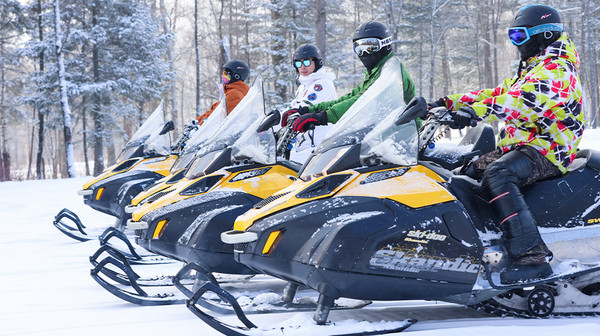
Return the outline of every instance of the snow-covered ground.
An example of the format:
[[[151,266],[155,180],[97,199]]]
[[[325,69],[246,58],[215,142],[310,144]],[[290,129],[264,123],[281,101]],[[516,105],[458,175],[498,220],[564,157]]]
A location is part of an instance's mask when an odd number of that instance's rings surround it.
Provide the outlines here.
[[[120,300],[101,288],[89,275],[90,264],[88,258],[98,247],[98,241],[79,243],[65,236],[53,227],[52,218],[63,206],[75,211],[89,227],[100,227],[112,223],[112,218],[99,213],[84,205],[80,196],[76,193],[88,178],[14,182],[0,182],[0,335],[162,335],[220,335],[194,316],[184,305],[149,307],[136,306]],[[523,320],[511,318],[464,318],[447,321],[435,321],[436,316],[432,316],[430,321],[419,322],[402,333],[409,335],[505,336],[510,335],[600,335],[600,317]],[[457,307],[449,304],[430,302],[387,303],[377,302],[361,311],[351,313],[335,312],[330,316],[336,320],[360,319],[361,315],[381,316],[388,320],[393,310],[402,305],[422,310],[431,309],[433,315],[440,314]],[[259,325],[274,324],[289,320],[309,325],[311,313],[281,313],[265,315],[250,315],[250,319]],[[600,132],[588,129],[580,148],[600,148]],[[356,322],[346,321],[349,331]],[[310,334],[317,335],[312,329]],[[235,321],[228,317],[226,321]]]

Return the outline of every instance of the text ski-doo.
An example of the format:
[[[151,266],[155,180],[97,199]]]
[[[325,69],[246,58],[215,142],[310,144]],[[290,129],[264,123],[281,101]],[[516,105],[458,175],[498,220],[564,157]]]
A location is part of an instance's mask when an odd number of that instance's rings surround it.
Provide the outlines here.
[[[165,122],[163,102],[157,108],[140,127],[127,143],[117,159],[115,164],[109,167],[86,183],[78,193],[83,196],[85,203],[94,209],[117,218],[113,227],[118,231],[124,231],[125,223],[131,216],[123,210],[139,192],[149,185],[169,174],[170,169],[177,158],[176,154],[193,131],[193,129],[185,129],[177,140],[178,146],[171,149],[169,131],[173,129],[173,122]],[[100,235],[85,231],[85,227],[77,215],[68,209],[63,209],[55,217],[53,224],[62,232],[68,236],[80,241],[95,239]],[[94,230],[102,233],[105,228]]]
[[[511,263],[501,244],[500,233],[480,183],[468,177],[452,173],[468,159],[493,149],[493,139],[489,140],[489,127],[481,125],[471,130],[455,150],[432,143],[436,129],[451,118],[445,109],[432,109],[429,113],[424,100],[414,99],[404,111],[400,105],[402,88],[394,87],[395,70],[386,63],[381,76],[388,84],[375,83],[345,115],[317,148],[300,173],[298,181],[271,197],[271,201],[238,217],[233,230],[222,235],[224,241],[234,244],[235,259],[256,271],[316,289],[321,294],[314,318],[318,324],[326,324],[331,305],[339,297],[370,300],[440,300],[470,306],[493,306],[534,316],[575,312],[600,313],[598,278],[600,255],[600,200],[600,152],[581,150],[567,175],[539,182],[522,190],[546,243],[555,255],[551,263],[554,273],[549,278],[503,286],[499,280],[499,272]],[[233,335],[247,334],[253,325],[240,313],[244,327],[229,326],[195,306],[193,300],[187,305],[194,313],[220,331]],[[234,301],[219,289],[206,285],[199,293],[214,292],[226,300]],[[423,126],[418,132],[415,117],[425,118]]]
[[[277,191],[286,187],[296,180],[299,164],[289,161],[276,159],[276,142],[271,126],[279,121],[279,113],[272,113],[265,117],[263,97],[262,80],[257,79],[246,96],[227,117],[216,133],[202,145],[181,180],[139,202],[127,226],[136,230],[136,243],[152,252],[187,263],[176,279],[184,278],[188,272],[202,272],[204,277],[215,283],[213,272],[238,275],[255,274],[251,269],[234,261],[232,246],[221,242],[220,233],[232,229],[235,218]],[[179,303],[181,299],[164,293],[154,295],[140,289],[135,283],[137,275],[126,263],[113,255],[102,261],[92,260],[96,266],[92,271],[93,277],[105,288],[119,297],[130,302],[147,305]],[[122,284],[120,280],[128,276],[122,273],[132,274],[130,287],[123,288],[112,285],[103,275]],[[122,270],[120,275],[106,268],[109,264]]]

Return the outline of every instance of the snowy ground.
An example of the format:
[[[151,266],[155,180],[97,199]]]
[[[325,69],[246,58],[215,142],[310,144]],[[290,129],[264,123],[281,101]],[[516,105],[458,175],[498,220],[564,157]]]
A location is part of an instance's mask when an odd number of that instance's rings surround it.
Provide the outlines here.
[[[122,301],[104,290],[90,277],[88,257],[98,248],[98,243],[94,241],[79,243],[65,236],[52,226],[53,215],[65,206],[77,213],[87,226],[105,226],[112,223],[112,219],[85,206],[76,192],[88,178],[75,179],[15,182],[0,183],[0,214],[2,218],[0,240],[0,335],[164,335],[215,335],[219,334],[199,320],[184,306],[139,307]],[[449,321],[435,321],[436,317],[443,318],[442,313],[458,309],[453,305],[429,302],[389,303],[377,302],[361,311],[332,313],[331,317],[336,320],[359,319],[363,316],[379,316],[388,321],[399,306],[410,307],[401,309],[431,310],[433,316],[410,327],[402,334],[411,335],[503,336],[510,335],[600,335],[600,317],[527,320],[508,318],[491,318],[479,319],[466,317]],[[265,315],[251,315],[250,319],[260,325],[273,324],[288,320],[310,323],[310,313],[284,313]],[[600,132],[590,130],[586,132],[581,148],[600,148]],[[400,314],[395,318],[403,320],[404,315]],[[348,325],[357,325],[350,321]]]

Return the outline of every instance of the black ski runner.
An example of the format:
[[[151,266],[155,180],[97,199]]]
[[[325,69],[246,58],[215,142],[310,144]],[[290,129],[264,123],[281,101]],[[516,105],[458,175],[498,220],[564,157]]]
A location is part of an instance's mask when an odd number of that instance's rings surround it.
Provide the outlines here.
[[[308,326],[305,322],[285,327],[278,326],[271,328],[259,328],[247,318],[241,307],[235,298],[230,294],[215,284],[208,282],[199,288],[190,299],[186,301],[187,307],[198,317],[214,329],[226,335],[232,336],[259,335],[305,335],[308,333],[314,334],[314,329],[317,325],[310,325],[311,331],[303,330]],[[346,333],[348,326],[342,326],[332,323],[317,327],[326,335],[342,336],[375,335],[400,332],[417,322],[413,318],[402,321],[384,323],[384,327],[375,325],[373,328],[365,328],[363,323],[360,331]],[[200,309],[196,305],[204,294],[210,292],[214,293],[222,300],[229,303],[238,318],[244,326],[235,326],[221,321]]]

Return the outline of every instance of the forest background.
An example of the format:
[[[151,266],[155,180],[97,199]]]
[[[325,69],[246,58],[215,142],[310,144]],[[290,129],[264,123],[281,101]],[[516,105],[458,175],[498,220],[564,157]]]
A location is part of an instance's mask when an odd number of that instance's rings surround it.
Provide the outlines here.
[[[513,76],[518,65],[516,48],[508,41],[507,27],[519,9],[530,3],[546,3],[558,9],[583,62],[578,72],[584,87],[587,128],[598,128],[599,75],[597,55],[600,50],[600,2],[596,0],[521,1],[513,0],[146,0],[0,0],[0,181],[51,178],[97,174],[114,161],[124,143],[162,100],[176,127],[174,137],[185,123],[202,113],[218,100],[221,66],[230,59],[240,59],[248,63],[252,71],[251,82],[257,75],[264,79],[267,109],[284,109],[293,97],[298,84],[291,57],[296,47],[304,43],[317,44],[326,64],[335,74],[338,97],[348,92],[361,81],[365,70],[352,51],[352,37],[359,24],[374,19],[387,25],[393,34],[393,47],[415,82],[417,94],[431,100],[449,94],[497,86],[504,78]],[[67,157],[76,164],[69,168]]]

